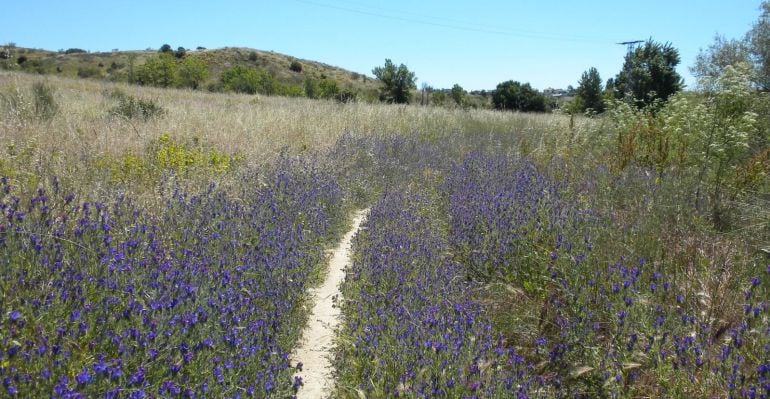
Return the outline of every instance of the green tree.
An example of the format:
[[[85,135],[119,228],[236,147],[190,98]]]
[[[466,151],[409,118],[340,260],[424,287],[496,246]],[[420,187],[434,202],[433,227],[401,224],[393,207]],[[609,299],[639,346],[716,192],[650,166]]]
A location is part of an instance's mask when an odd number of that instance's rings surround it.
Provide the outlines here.
[[[498,85],[492,97],[493,104],[496,109],[507,110],[516,110],[526,112],[546,112],[546,103],[545,96],[531,87],[529,83],[520,84],[520,82],[510,80],[499,84]]]
[[[156,57],[150,58],[146,60],[145,64],[138,66],[135,73],[135,81],[142,85],[148,85],[162,87],[169,87],[174,86],[177,79],[177,68],[175,60],[171,54],[167,53],[163,53]]]
[[[770,1],[765,0],[760,7],[762,12],[759,18],[747,35],[747,40],[749,44],[752,57],[757,68],[757,73],[756,82],[760,88],[766,91],[770,89]]]
[[[602,113],[605,107],[603,97],[602,80],[597,69],[593,67],[582,74],[576,93],[580,105],[579,110],[581,112],[591,110],[596,113]]]
[[[462,106],[465,102],[465,90],[458,84],[454,84],[454,85],[451,90],[450,94],[452,98],[458,106]]]
[[[691,72],[696,78],[700,88],[706,90],[712,90],[714,87],[705,87],[704,84],[712,84],[724,73],[727,66],[734,66],[740,63],[751,63],[750,47],[746,41],[733,39],[729,40],[720,35],[716,35],[713,43],[707,50],[701,49],[696,58],[695,64],[689,68]]]
[[[275,94],[276,88],[276,83],[274,78],[267,72],[263,70],[258,70],[239,65],[237,65],[222,72],[220,79],[223,85],[224,91],[231,91],[240,93],[253,94],[258,93],[268,95]]]
[[[638,47],[626,55],[623,69],[616,77],[614,81],[615,97],[632,101],[639,107],[645,107],[659,100],[665,101],[673,94],[681,90],[683,83],[681,76],[674,70],[680,61],[679,51],[669,43],[662,44],[649,40],[644,45]]]
[[[384,84],[380,91],[380,100],[389,103],[409,103],[411,99],[411,94],[410,90],[416,89],[415,81],[416,81],[415,73],[409,71],[407,67],[401,63],[397,68],[390,59],[386,59],[384,66],[374,68],[372,72]]]
[[[183,87],[188,87],[194,89],[198,89],[201,83],[207,79],[209,71],[204,60],[199,57],[189,56],[182,60],[178,67],[178,73],[179,85]]]
[[[168,53],[172,52],[172,47],[168,44],[164,44],[160,47],[159,52],[162,53]]]

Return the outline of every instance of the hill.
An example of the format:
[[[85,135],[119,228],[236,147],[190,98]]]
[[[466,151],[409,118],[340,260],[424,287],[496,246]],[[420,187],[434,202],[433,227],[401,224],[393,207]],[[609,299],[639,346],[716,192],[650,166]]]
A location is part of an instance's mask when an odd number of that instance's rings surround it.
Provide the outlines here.
[[[316,81],[326,79],[334,81],[341,90],[348,90],[366,99],[375,98],[378,85],[377,80],[366,75],[312,60],[302,59],[279,53],[248,48],[225,47],[216,49],[199,48],[194,50],[185,50],[184,55],[171,53],[179,59],[192,56],[202,58],[208,70],[208,76],[199,87],[213,91],[222,90],[218,85],[221,73],[226,69],[238,66],[265,71],[280,84],[301,87],[307,78]],[[88,52],[75,48],[65,50],[53,51],[20,47],[11,44],[0,48],[0,69],[70,77],[98,79],[116,82],[130,82],[133,72],[148,60],[159,56],[159,51],[151,49],[134,51]]]

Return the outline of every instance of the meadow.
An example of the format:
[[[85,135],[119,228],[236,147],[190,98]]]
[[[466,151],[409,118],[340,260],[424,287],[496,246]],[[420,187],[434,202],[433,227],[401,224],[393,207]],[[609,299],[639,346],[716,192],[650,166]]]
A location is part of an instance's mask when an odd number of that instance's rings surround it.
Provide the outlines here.
[[[682,95],[655,115],[617,106],[602,117],[591,117],[330,101],[161,89],[0,72],[0,262],[0,392],[7,397],[292,397],[299,385],[290,356],[308,316],[306,291],[323,277],[327,253],[346,229],[354,209],[372,209],[352,245],[353,262],[341,287],[342,322],[337,334],[335,397],[479,397],[768,397],[770,390],[770,158],[767,114],[718,114],[727,134],[700,123],[711,110],[693,94]],[[716,100],[763,109],[766,97],[747,104],[741,94]],[[713,131],[705,147],[719,150],[702,152],[703,131]]]

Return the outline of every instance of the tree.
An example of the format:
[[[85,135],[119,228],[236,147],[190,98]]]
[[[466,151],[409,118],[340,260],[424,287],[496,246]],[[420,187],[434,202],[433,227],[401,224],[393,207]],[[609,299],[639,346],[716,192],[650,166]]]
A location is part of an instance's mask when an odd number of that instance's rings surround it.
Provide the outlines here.
[[[415,81],[416,81],[415,73],[409,71],[407,67],[401,63],[397,68],[390,59],[386,59],[384,66],[374,68],[372,72],[384,84],[380,91],[380,100],[389,103],[409,103],[411,99],[411,94],[410,90],[416,89]]]
[[[167,87],[174,86],[177,78],[176,72],[176,63],[172,55],[168,53],[161,53],[158,57],[150,58],[144,64],[137,67],[135,79],[138,84],[147,85],[162,87]]]
[[[450,93],[452,98],[458,106],[462,106],[465,101],[465,91],[459,84],[455,84],[452,88]]]
[[[183,87],[188,87],[193,89],[197,89],[203,81],[207,79],[209,71],[204,60],[199,57],[190,56],[184,58],[178,66],[178,73],[179,85]]]
[[[162,53],[168,53],[172,52],[172,47],[168,44],[164,44],[160,47],[159,52]]]
[[[757,68],[757,73],[756,82],[762,90],[770,90],[770,1],[765,0],[760,7],[762,12],[759,18],[747,35],[747,40],[750,47],[751,56]]]
[[[582,74],[576,93],[577,97],[580,101],[579,111],[584,112],[588,110],[591,110],[596,113],[602,113],[604,110],[604,105],[602,85],[602,80],[597,69],[593,67]]]
[[[681,90],[683,83],[681,76],[676,72],[675,68],[680,62],[679,51],[669,43],[661,44],[650,39],[643,45],[626,55],[623,69],[616,77],[614,81],[615,98],[631,100],[639,107],[645,107],[653,103],[657,100],[667,100],[669,96]]]
[[[531,87],[529,83],[520,84],[520,82],[509,80],[498,84],[492,99],[495,108],[505,110],[516,110],[526,112],[546,112],[546,107],[545,96]]]
[[[750,47],[746,41],[733,39],[727,40],[724,36],[716,35],[714,39],[714,43],[705,50],[701,49],[696,58],[695,64],[689,68],[691,72],[696,78],[701,89],[710,90],[714,88],[704,86],[705,83],[712,83],[716,82],[717,78],[723,75],[727,66],[734,66],[743,63],[751,63]]]
[[[431,93],[433,89],[427,82],[423,82],[421,85],[421,93],[420,104],[423,105],[428,105],[430,101]]]

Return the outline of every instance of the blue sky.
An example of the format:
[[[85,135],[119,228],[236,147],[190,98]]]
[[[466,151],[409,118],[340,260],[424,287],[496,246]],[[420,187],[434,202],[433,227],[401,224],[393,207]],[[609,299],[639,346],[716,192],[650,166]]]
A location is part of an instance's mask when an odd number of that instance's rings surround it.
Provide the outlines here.
[[[491,89],[504,80],[530,82],[535,89],[575,87],[582,72],[593,66],[597,68],[605,81],[620,70],[626,49],[616,42],[651,38],[660,42],[669,42],[680,51],[682,61],[678,69],[690,87],[695,83],[688,70],[699,50],[711,44],[716,33],[732,38],[742,37],[758,17],[761,0],[701,1],[657,0],[635,1],[484,0],[468,1],[438,0],[409,1],[403,0],[279,0],[223,1],[103,0],[94,1],[8,0],[2,7],[0,43],[13,42],[20,46],[55,50],[76,47],[94,51],[158,48],[164,43],[185,48],[239,46],[275,51],[301,58],[319,61],[370,75],[373,67],[383,64],[385,57],[404,64],[416,73],[418,86],[425,82],[435,87],[451,87],[455,82],[467,89]]]

